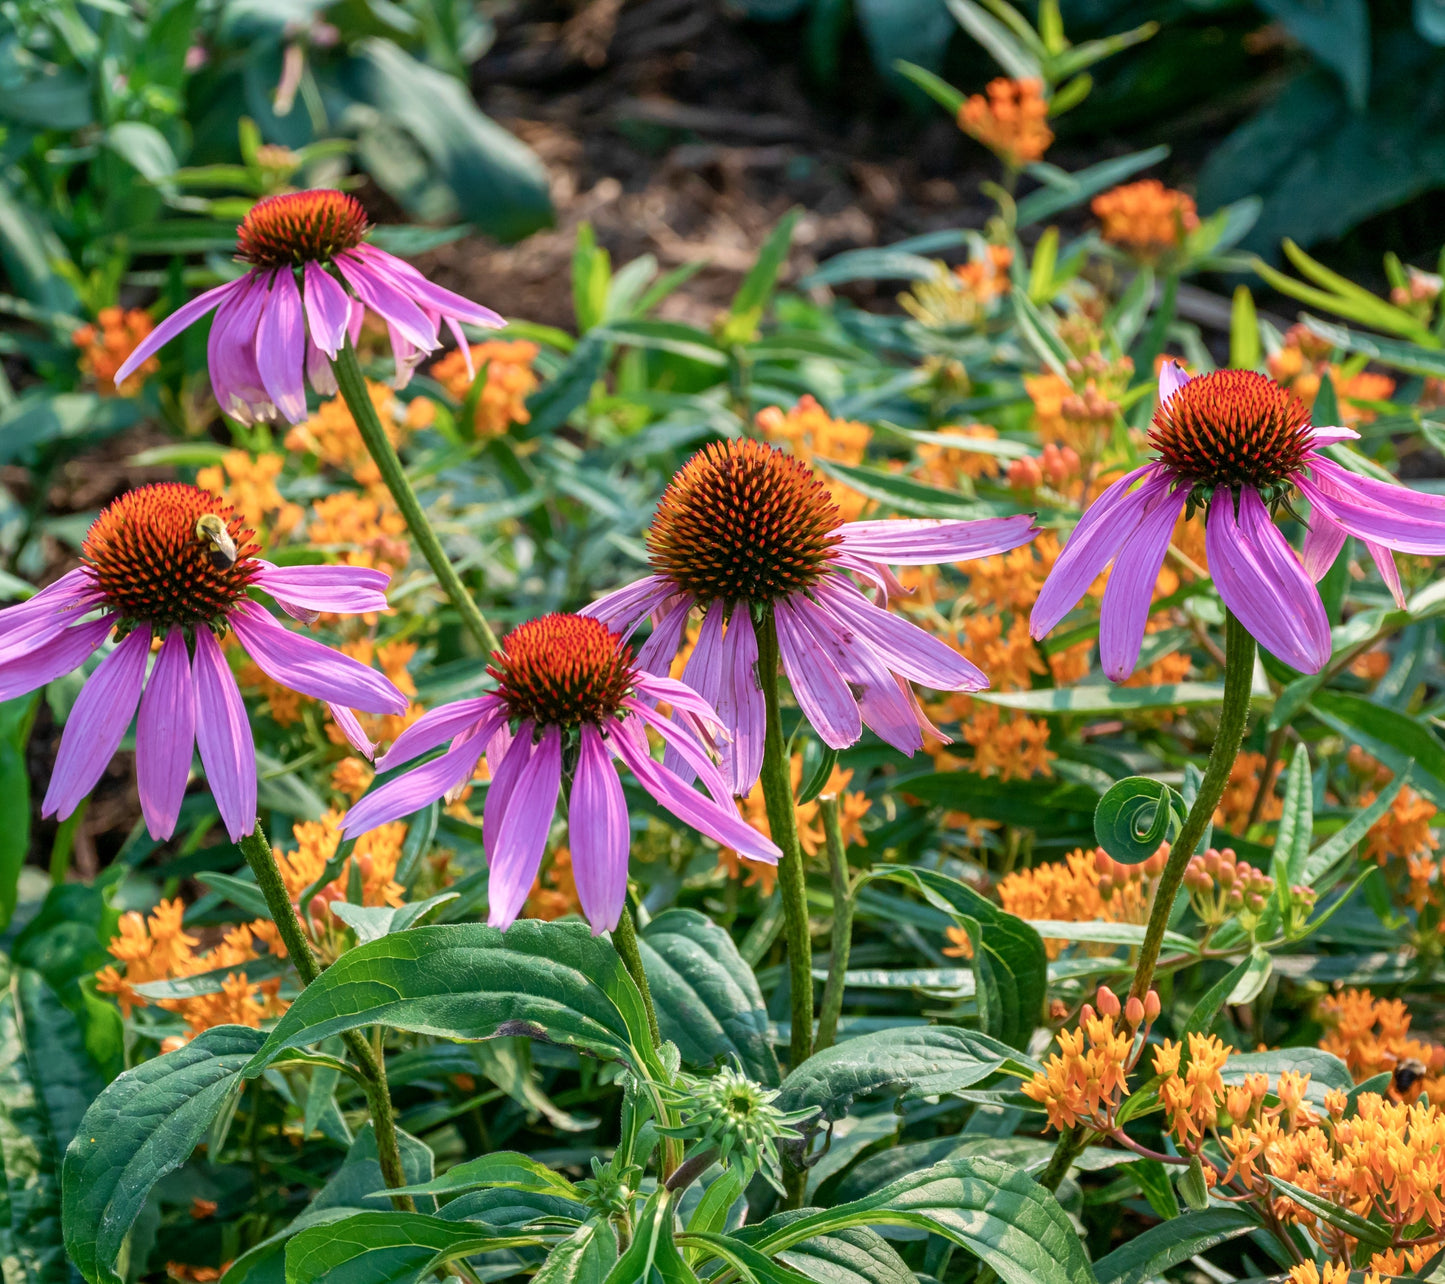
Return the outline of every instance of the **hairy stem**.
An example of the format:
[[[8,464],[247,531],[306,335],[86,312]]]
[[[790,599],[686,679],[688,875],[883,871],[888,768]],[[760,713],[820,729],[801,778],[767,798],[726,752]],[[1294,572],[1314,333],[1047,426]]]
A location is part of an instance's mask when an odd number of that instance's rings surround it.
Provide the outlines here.
[[[260,889],[289,956],[304,986],[309,986],[321,972],[293,902],[288,893],[260,820],[251,834],[243,836],[239,845]],[[343,1040],[360,1068],[362,1084],[373,1125],[381,1173],[389,1189],[408,1185],[401,1157],[384,1064],[360,1030],[350,1030],[343,1033]],[[410,1196],[393,1196],[392,1203],[398,1210],[411,1211],[415,1205]]]
[[[1164,935],[1184,872],[1218,805],[1241,745],[1249,711],[1256,642],[1231,612],[1226,612],[1224,691],[1219,724],[1199,792],[1172,847],[1166,866],[1156,889],[1143,945],[1140,951],[1130,995],[1143,999],[1150,988]]]
[[[332,365],[338,386],[370,454],[431,569],[470,633],[487,654],[497,649],[498,639],[449,561],[406,475],[400,460],[377,415],[368,393],[358,360],[348,337]]]
[[[854,911],[846,852],[841,832],[839,799],[837,795],[822,795],[819,801],[829,867],[834,908],[831,935],[829,968],[820,1006],[817,1035],[814,1050],[819,1051],[832,1045],[835,1040],[844,995],[846,971],[851,950],[851,939]]]
[[[785,932],[789,959],[791,1011],[790,1068],[796,1068],[813,1053],[813,984],[805,873],[797,829],[791,773],[782,730],[779,703],[779,652],[775,625],[771,612],[758,631],[758,671],[765,697],[766,725],[761,781],[772,840],[781,850],[778,874],[785,920]]]
[[[629,908],[624,904],[617,927],[612,934],[612,941],[625,966],[641,993],[654,1046],[660,1046],[662,1041],[654,1004],[639,948],[634,922]]]

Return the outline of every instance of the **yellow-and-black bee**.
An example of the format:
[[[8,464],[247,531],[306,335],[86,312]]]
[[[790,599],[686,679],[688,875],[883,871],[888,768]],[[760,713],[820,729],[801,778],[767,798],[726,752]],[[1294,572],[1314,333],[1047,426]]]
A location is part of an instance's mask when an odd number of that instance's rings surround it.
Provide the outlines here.
[[[218,570],[228,570],[236,563],[238,556],[237,546],[231,536],[223,519],[214,514],[204,514],[198,519],[195,530],[198,540],[205,545],[212,565]]]

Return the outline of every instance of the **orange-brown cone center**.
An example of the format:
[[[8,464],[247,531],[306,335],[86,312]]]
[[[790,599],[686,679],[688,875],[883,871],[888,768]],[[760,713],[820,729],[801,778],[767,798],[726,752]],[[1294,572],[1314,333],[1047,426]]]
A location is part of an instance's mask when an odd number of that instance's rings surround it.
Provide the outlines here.
[[[261,267],[270,268],[314,262],[324,263],[343,250],[354,248],[362,242],[371,227],[362,206],[354,197],[338,191],[321,189],[270,196],[254,204],[237,231],[237,257]]]
[[[519,625],[504,637],[487,671],[497,680],[499,692],[513,718],[531,720],[540,725],[575,726],[584,722],[600,724],[615,716],[633,683],[633,658],[630,648],[601,621],[577,615],[552,614]]]

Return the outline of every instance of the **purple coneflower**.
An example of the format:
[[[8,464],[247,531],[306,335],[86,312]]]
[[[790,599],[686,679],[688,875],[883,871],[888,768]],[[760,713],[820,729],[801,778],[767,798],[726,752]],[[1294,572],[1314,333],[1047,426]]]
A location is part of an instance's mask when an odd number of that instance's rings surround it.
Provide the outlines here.
[[[1206,510],[1206,552],[1210,572],[1225,605],[1260,644],[1301,673],[1317,673],[1331,657],[1330,626],[1315,583],[1330,567],[1349,533],[1362,539],[1400,606],[1404,602],[1391,550],[1420,554],[1445,554],[1445,500],[1358,475],[1320,454],[1318,448],[1359,436],[1347,427],[1312,427],[1305,405],[1265,375],[1246,370],[1221,370],[1191,379],[1173,362],[1160,371],[1159,400],[1149,437],[1158,457],[1116,481],[1101,494],[1075,527],[1036,601],[1030,621],[1033,638],[1043,637],[1069,612],[1110,561],[1115,562],[1104,594],[1100,622],[1100,654],[1105,673],[1116,682],[1128,678],[1137,663],[1153,591],[1176,522],[1185,505]],[[1294,492],[1308,501],[1311,510],[1302,563],[1273,521],[1272,512]]]
[[[739,818],[726,785],[692,726],[712,732],[719,726],[714,710],[686,685],[638,669],[629,646],[601,622],[582,616],[554,614],[520,625],[505,636],[488,670],[498,683],[497,691],[433,709],[404,731],[376,765],[382,771],[446,743],[448,752],[372,791],[346,814],[342,831],[353,836],[409,814],[469,782],[484,755],[491,775],[483,813],[483,839],[489,866],[489,923],[505,929],[517,916],[538,872],[565,772],[572,780],[568,806],[571,860],[581,906],[595,932],[616,927],[624,906],[630,833],[627,807],[612,757],[619,759],[653,798],[687,825],[754,860],[777,862],[779,849]],[[644,729],[649,728],[684,759],[712,796],[701,794],[651,757]],[[670,704],[678,721],[663,717],[652,706],[661,701]]]
[[[208,491],[180,483],[161,483],[127,492],[100,513],[83,542],[82,564],[22,604],[0,611],[0,700],[14,699],[80,667],[114,630],[120,641],[86,680],[65,727],[41,814],[66,819],[97,783],[137,712],[136,765],[142,812],[151,836],[165,840],[174,832],[196,745],[223,821],[233,841],[252,832],[255,824],[257,779],[254,746],[243,700],[217,639],[229,628],[262,672],[282,685],[329,703],[342,726],[356,726],[353,710],[400,714],[408,705],[405,697],[386,677],[304,635],[289,632],[247,590],[261,588],[297,618],[314,618],[318,612],[361,613],[385,609],[387,576],[371,569],[336,566],[277,567],[255,556],[258,548],[230,505]],[[154,643],[158,645],[148,683],[145,674]]]
[[[655,629],[638,654],[640,669],[667,673],[693,608],[703,611],[700,633],[682,679],[715,708],[730,737],[721,743],[723,773],[735,795],[746,795],[760,776],[766,719],[758,672],[758,628],[774,619],[780,659],[798,706],[826,744],[841,749],[859,740],[864,723],[888,743],[909,755],[922,746],[924,730],[946,741],[924,716],[908,680],[936,690],[982,691],[989,681],[977,667],[943,642],[873,603],[850,577],[853,573],[883,593],[904,591],[887,566],[950,562],[994,555],[1026,543],[1034,534],[1030,515],[972,521],[880,520],[845,523],[822,480],[803,461],[751,439],[707,446],[688,461],[665,490],[647,539],[654,573],[591,604],[583,613],[629,629],[651,614]]]
[[[435,285],[403,260],[365,243],[371,225],[354,197],[334,190],[319,189],[271,196],[252,206],[237,232],[237,257],[253,266],[242,277],[201,294],[160,323],[116,371],[117,384],[163,345],[194,322],[215,310],[208,342],[208,361],[213,392],[223,412],[245,424],[282,418],[294,424],[307,418],[305,380],[321,395],[334,395],[338,388],[330,365],[349,338],[354,345],[367,308],[387,324],[395,362],[397,387],[404,386],[423,357],[440,346],[437,323],[445,321],[470,368],[470,349],[459,323],[493,327],[505,324],[498,314]]]

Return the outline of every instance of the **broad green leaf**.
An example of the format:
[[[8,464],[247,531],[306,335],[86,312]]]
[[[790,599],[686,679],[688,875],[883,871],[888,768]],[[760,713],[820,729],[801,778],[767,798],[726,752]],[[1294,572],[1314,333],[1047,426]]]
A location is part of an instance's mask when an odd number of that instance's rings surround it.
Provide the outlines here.
[[[1027,920],[1043,938],[1134,946],[1141,945],[1147,929],[1144,924],[1113,923],[1098,921]],[[1192,956],[1199,953],[1200,947],[1198,942],[1178,932],[1166,931],[1163,938],[1163,947]]]
[[[1152,687],[1119,687],[1094,684],[1013,692],[980,691],[972,697],[992,704],[1037,714],[1062,714],[1095,715],[1147,709],[1207,707],[1221,703],[1223,694],[1222,684],[1183,682]]]
[[[495,1152],[455,1165],[438,1178],[418,1185],[406,1187],[401,1193],[413,1195],[456,1195],[475,1190],[496,1187],[557,1194],[573,1199],[579,1198],[576,1187],[563,1176],[528,1156],[517,1152]]]
[[[868,1227],[853,1227],[807,1240],[777,1254],[778,1259],[799,1270],[810,1279],[831,1284],[916,1284],[917,1278],[892,1246],[880,1235]],[[743,1227],[731,1234],[733,1240],[753,1245],[800,1219],[811,1216],[814,1210],[793,1210],[776,1214],[762,1222]]]
[[[595,1117],[570,1113],[557,1105],[543,1090],[533,1066],[531,1041],[524,1038],[498,1038],[471,1045],[473,1061],[482,1074],[531,1114],[543,1116],[554,1128],[569,1132],[585,1131],[595,1127],[599,1122]]]
[[[708,1232],[686,1234],[683,1241],[685,1248],[700,1250],[704,1255],[720,1259],[726,1265],[737,1271],[740,1279],[748,1284],[809,1284],[808,1278],[784,1263],[765,1256],[744,1242],[730,1236]]]
[[[142,1063],[121,1075],[92,1103],[65,1155],[63,1170],[64,1241],[73,1262],[91,1284],[121,1284],[115,1268],[118,1255],[155,1182],[186,1161],[240,1081],[241,1071],[262,1044],[265,1035],[244,1026],[217,1026],[200,1034],[181,1048]]]
[[[1047,987],[1047,960],[1041,936],[1030,924],[1004,911],[959,880],[930,869],[899,866],[879,866],[870,871],[869,879],[889,879],[912,887],[937,908],[954,915],[969,934],[974,949],[970,964],[975,976],[975,1001],[982,1029],[1012,1047],[1023,1049],[1042,1016]]]
[[[1361,1245],[1377,1251],[1390,1247],[1392,1240],[1391,1231],[1331,1201],[1266,1172],[1265,1179],[1277,1190],[1305,1208],[1323,1221],[1359,1241]]]
[[[429,921],[443,905],[458,898],[457,892],[444,892],[417,902],[410,902],[399,907],[385,906],[371,907],[352,904],[342,901],[331,901],[331,912],[356,932],[358,944],[363,944],[394,932],[398,932]]]
[[[1236,287],[1232,301],[1230,327],[1230,359],[1230,368],[1254,370],[1261,362],[1261,345],[1257,313],[1252,294],[1247,285],[1242,283]]]
[[[1364,106],[1369,92],[1371,52],[1369,8],[1365,0],[1260,0],[1260,7],[1283,26],[1290,35],[1339,76],[1344,84],[1352,107],[1358,110]]]
[[[1033,1064],[1012,1048],[984,1034],[955,1027],[927,1026],[878,1031],[844,1040],[807,1059],[784,1079],[777,1105],[786,1112],[815,1107],[825,1123],[843,1118],[858,1095],[884,1092],[909,1098],[947,1094],[978,1084],[1004,1069],[1023,1075],[1032,1073]]]
[[[1445,374],[1445,353],[1439,350],[1438,345],[1424,346],[1414,343],[1383,338],[1372,334],[1363,334],[1344,326],[1307,315],[1303,320],[1310,330],[1335,346],[1364,355],[1396,369],[1426,377],[1439,377]]]
[[[269,917],[269,911],[264,895],[254,881],[215,871],[203,871],[197,875],[197,880],[221,895],[247,913],[260,917]]]
[[[390,935],[346,952],[298,997],[245,1070],[253,1078],[284,1050],[306,1046],[353,1028],[375,1024],[446,1038],[477,1039],[519,1035],[542,1038],[644,1069],[656,1063],[640,995],[610,943],[592,936],[586,924],[520,920],[505,932],[477,924],[428,926]]]
[[[138,995],[152,1002],[188,998],[221,992],[227,978],[240,975],[255,983],[284,975],[291,970],[288,959],[273,955],[265,955],[246,962],[174,979],[140,983],[132,987]]]
[[[1321,1049],[1312,1047],[1298,1047],[1251,1053],[1238,1053],[1231,1056],[1220,1074],[1226,1085],[1242,1084],[1247,1074],[1264,1073],[1270,1077],[1272,1090],[1276,1087],[1279,1074],[1288,1071],[1311,1076],[1305,1095],[1308,1100],[1318,1107],[1322,1107],[1325,1093],[1331,1090],[1347,1092],[1354,1086],[1354,1080],[1344,1062],[1334,1055]]]
[[[610,1222],[603,1219],[594,1219],[587,1222],[551,1250],[542,1266],[531,1278],[531,1284],[600,1284],[616,1262],[618,1251],[617,1235]]]
[[[897,778],[892,783],[892,793],[902,797],[912,796],[947,809],[967,812],[970,816],[997,820],[1043,832],[1079,833],[1081,843],[1084,835],[1092,835],[1092,819],[1099,795],[1088,787],[1064,781],[1004,781],[961,770]]]
[[[355,1213],[342,1219],[308,1227],[293,1236],[285,1246],[285,1284],[409,1284],[439,1266],[463,1256],[536,1242],[536,1235],[507,1236],[490,1227],[472,1222],[452,1222],[429,1214],[395,1211]]]
[[[1144,1230],[1095,1263],[1094,1269],[1099,1284],[1140,1284],[1161,1277],[1165,1270],[1222,1243],[1248,1233],[1259,1223],[1240,1208],[1215,1208],[1174,1218]]]
[[[724,367],[727,363],[727,355],[721,351],[706,333],[684,323],[646,318],[632,318],[610,322],[592,332],[598,337],[616,343],[663,351],[711,366]]]
[[[961,27],[990,53],[1009,77],[1016,79],[1044,79],[1040,60],[1035,51],[1028,49],[1008,27],[972,0],[945,0],[950,11]]]
[[[639,943],[663,1038],[676,1044],[686,1064],[708,1067],[723,1058],[736,1057],[749,1077],[770,1087],[778,1084],[781,1072],[769,1036],[766,1006],[752,970],[739,953],[731,935],[698,911],[673,908],[653,919],[641,935]]]
[[[637,1217],[631,1243],[606,1276],[605,1284],[698,1284],[697,1277],[681,1258],[672,1235],[673,1200],[666,1192],[658,1191],[651,1196]]]
[[[1445,744],[1424,725],[1405,714],[1374,703],[1364,697],[1331,690],[1316,692],[1310,707],[1318,718],[1332,729],[1363,748],[1399,775],[1414,761],[1413,780],[1416,788],[1439,806],[1445,806]]]
[[[1093,1284],[1094,1276],[1074,1227],[1052,1194],[1022,1171],[980,1157],[945,1161],[886,1186],[866,1198],[798,1218],[756,1243],[761,1252],[778,1253],[820,1234],[833,1234],[857,1226],[904,1226],[939,1234],[984,1261],[1008,1284]]]
[[[1253,960],[1252,955],[1230,969],[1201,996],[1187,1018],[1181,1036],[1191,1033],[1207,1034],[1212,1028],[1221,1009],[1252,966]]]

